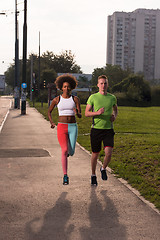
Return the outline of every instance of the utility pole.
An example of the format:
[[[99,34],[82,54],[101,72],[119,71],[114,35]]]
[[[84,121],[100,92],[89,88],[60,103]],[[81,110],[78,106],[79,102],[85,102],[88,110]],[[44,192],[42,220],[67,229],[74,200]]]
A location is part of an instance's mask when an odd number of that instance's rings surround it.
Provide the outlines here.
[[[23,34],[23,58],[22,75],[22,83],[24,83],[25,88],[22,88],[21,97],[21,114],[24,115],[26,114],[26,86],[27,88],[26,81],[26,67],[27,51],[27,0],[24,0],[24,17]]]
[[[14,90],[14,108],[20,108],[20,89],[19,72],[19,43],[18,26],[18,21],[17,17],[18,13],[17,8],[17,0],[15,0],[15,73]]]
[[[33,93],[34,95],[33,90],[33,53],[31,56],[31,76],[30,89],[30,101],[34,100],[33,99]]]
[[[38,73],[39,71],[38,76],[38,95],[40,92],[40,31],[39,33],[39,69]]]

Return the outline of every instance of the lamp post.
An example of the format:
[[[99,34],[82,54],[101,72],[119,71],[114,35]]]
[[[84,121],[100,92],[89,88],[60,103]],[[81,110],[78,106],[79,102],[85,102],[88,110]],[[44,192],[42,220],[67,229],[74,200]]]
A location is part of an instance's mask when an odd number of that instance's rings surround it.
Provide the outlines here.
[[[26,83],[26,65],[27,49],[27,0],[24,0],[24,17],[23,34],[23,58],[22,75],[22,82],[25,83]],[[21,114],[24,115],[26,114],[26,88],[22,88],[21,95]]]

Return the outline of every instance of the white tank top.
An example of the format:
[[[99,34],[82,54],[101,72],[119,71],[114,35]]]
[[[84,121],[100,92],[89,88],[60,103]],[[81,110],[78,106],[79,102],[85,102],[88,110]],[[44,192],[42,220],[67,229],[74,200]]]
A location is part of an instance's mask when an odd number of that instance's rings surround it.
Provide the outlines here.
[[[75,115],[75,111],[74,113],[73,108],[77,107],[76,106],[72,96],[69,98],[64,98],[61,96],[60,95],[60,99],[58,104],[57,105],[59,116],[73,116]]]

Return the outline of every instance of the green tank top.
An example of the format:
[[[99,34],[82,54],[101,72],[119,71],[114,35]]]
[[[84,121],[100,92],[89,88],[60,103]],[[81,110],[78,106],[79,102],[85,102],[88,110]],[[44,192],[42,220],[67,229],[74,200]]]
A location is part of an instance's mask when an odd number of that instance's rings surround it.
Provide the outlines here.
[[[92,128],[101,129],[112,129],[113,127],[113,125],[111,121],[110,122],[110,118],[112,114],[113,110],[113,106],[117,104],[117,100],[115,96],[109,93],[105,94],[107,95],[102,95],[102,94],[98,92],[98,93],[93,94],[88,98],[87,105],[88,103],[91,107],[92,105],[92,111],[95,112],[99,110],[100,108],[104,107],[104,113],[100,115],[96,116],[93,117],[93,119]]]

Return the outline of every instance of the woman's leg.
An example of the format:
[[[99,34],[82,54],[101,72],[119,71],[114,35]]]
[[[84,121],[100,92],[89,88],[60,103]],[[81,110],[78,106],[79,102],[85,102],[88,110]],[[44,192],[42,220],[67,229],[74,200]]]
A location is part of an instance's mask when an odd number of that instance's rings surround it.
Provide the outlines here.
[[[57,130],[57,135],[59,143],[61,147],[61,157],[62,165],[63,173],[66,174],[67,174],[67,165],[68,161],[67,163],[68,147],[68,124],[64,124],[58,123]]]
[[[74,155],[77,138],[78,132],[77,124],[76,123],[74,124],[68,124],[68,133],[69,141],[68,145],[69,145],[68,147],[69,155],[72,156]]]

